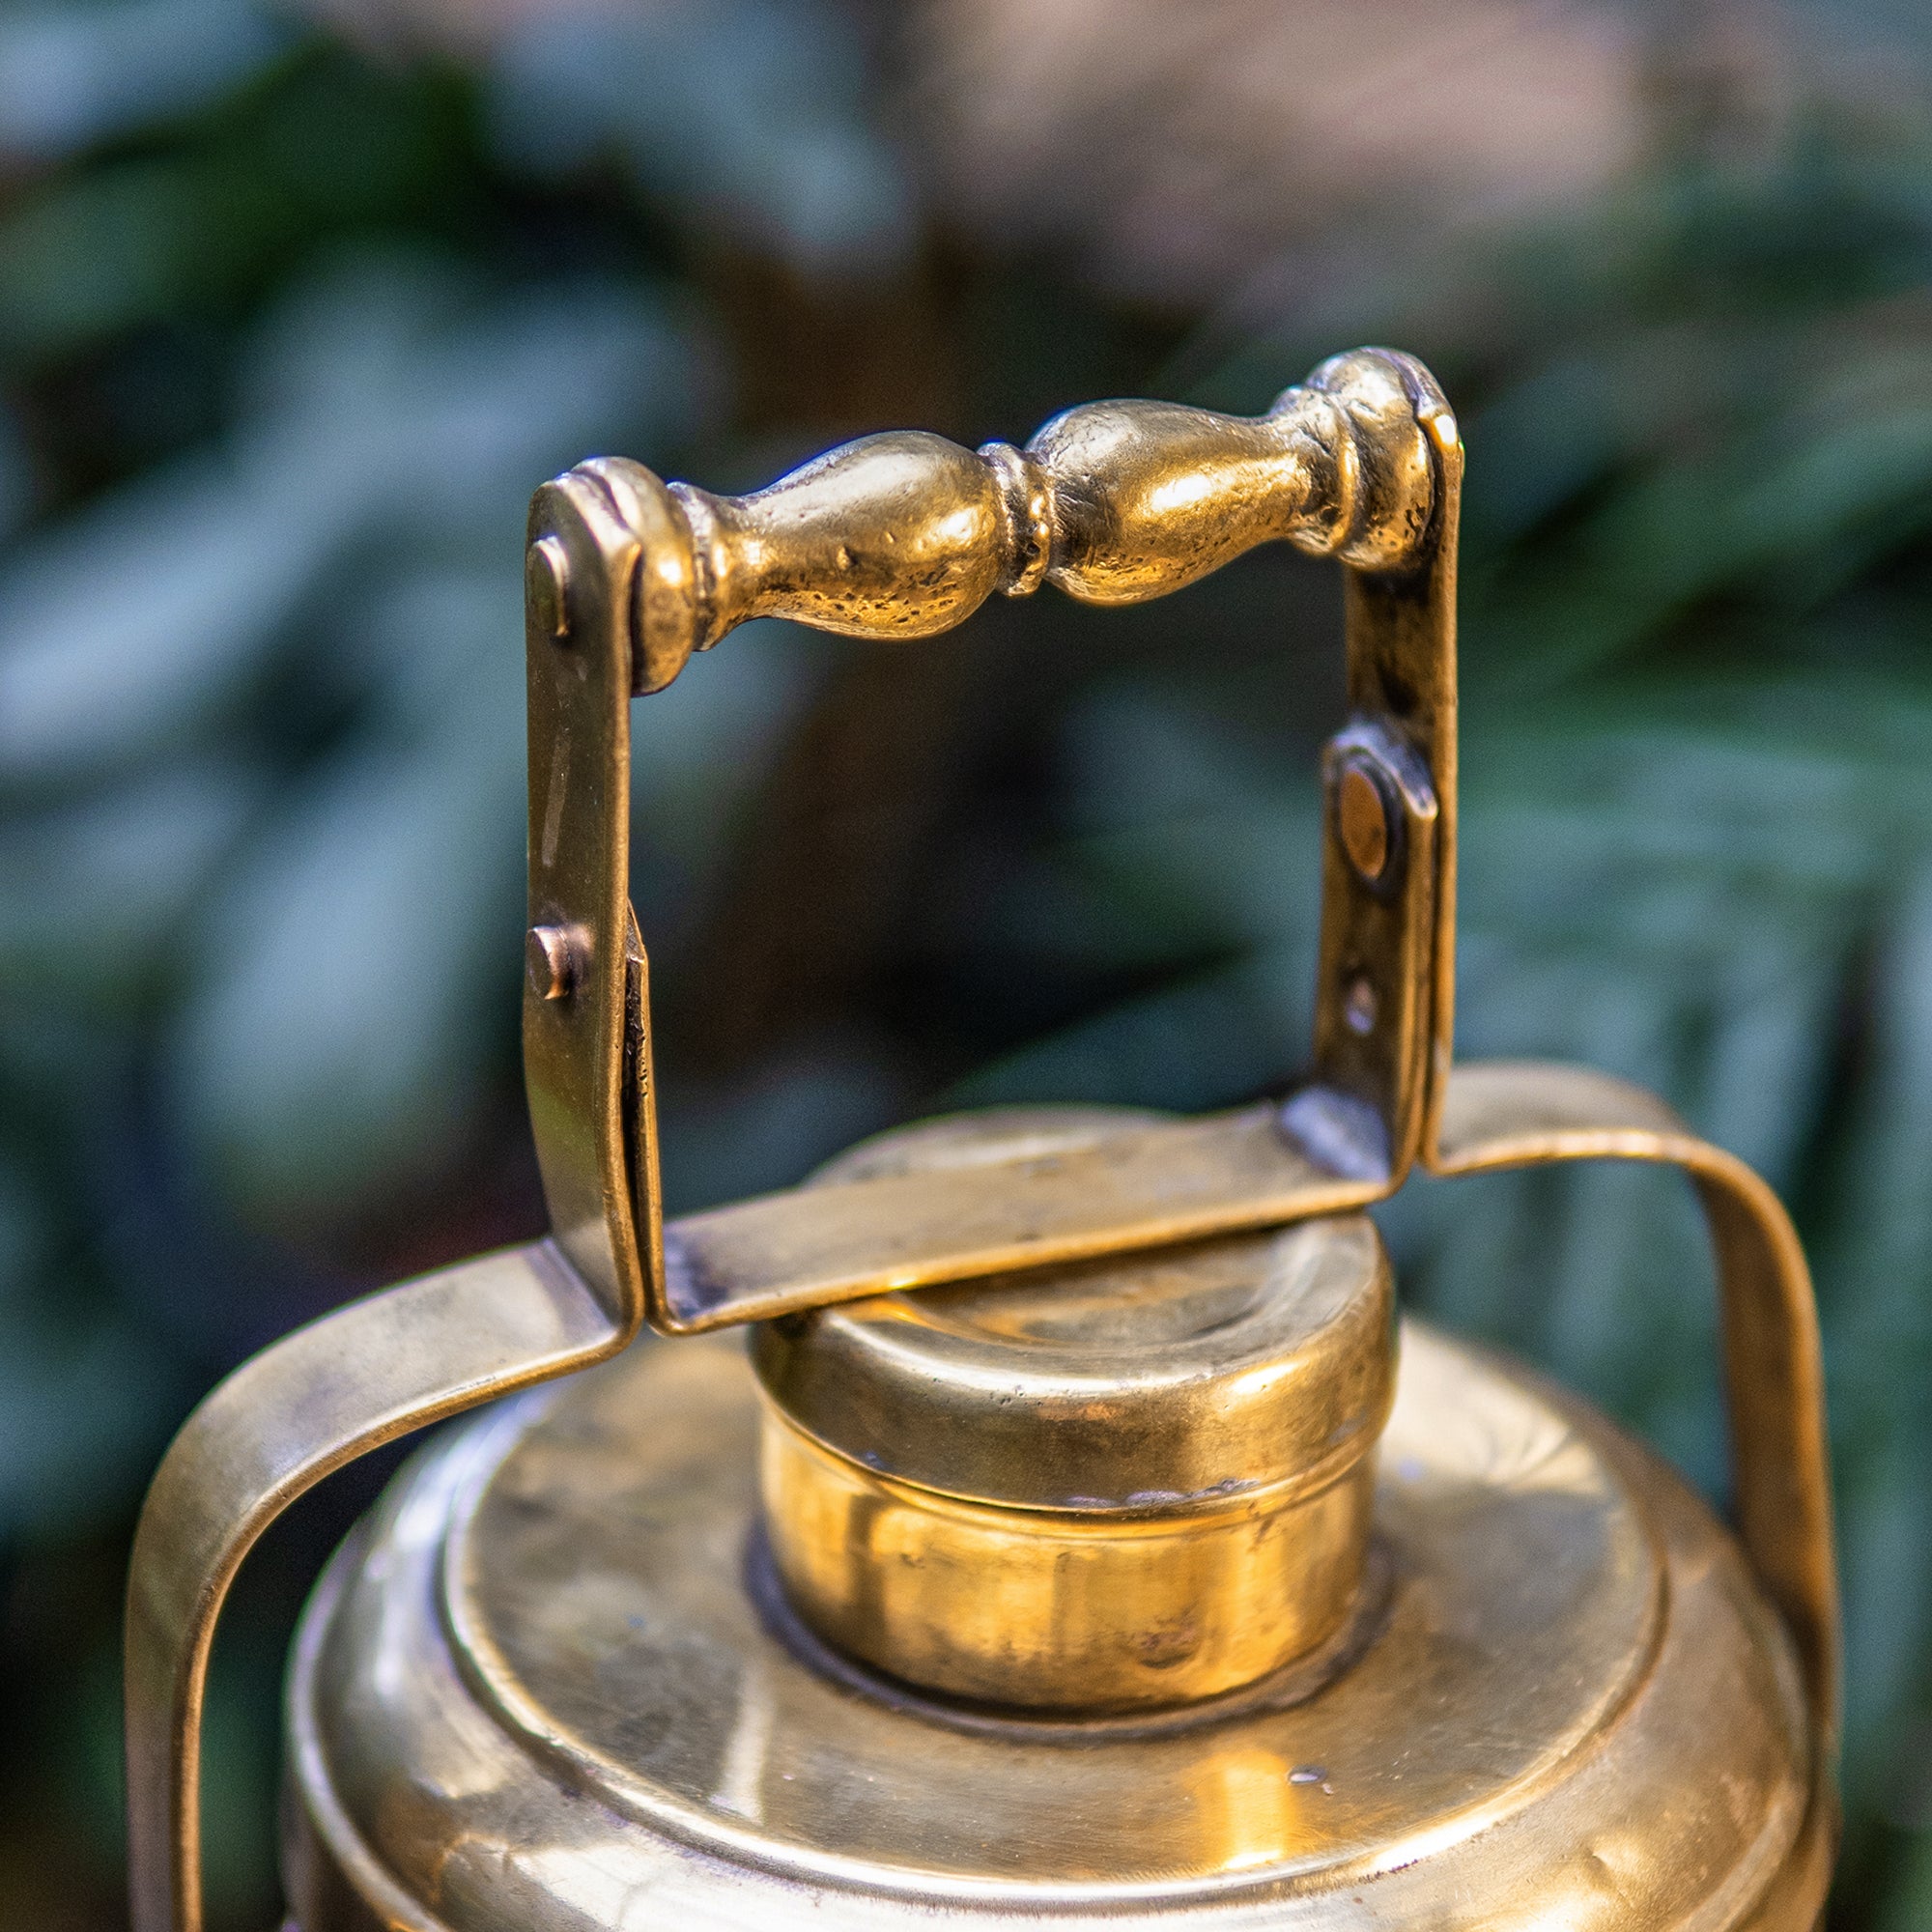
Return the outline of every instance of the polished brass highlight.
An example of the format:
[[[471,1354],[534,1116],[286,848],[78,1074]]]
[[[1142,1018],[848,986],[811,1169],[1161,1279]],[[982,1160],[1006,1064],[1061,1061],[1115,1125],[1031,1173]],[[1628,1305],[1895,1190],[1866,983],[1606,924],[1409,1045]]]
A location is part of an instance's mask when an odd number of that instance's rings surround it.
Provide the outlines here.
[[[526,978],[539,998],[548,1002],[568,997],[577,982],[582,939],[572,927],[546,924],[532,925],[526,936]]]
[[[781,615],[840,635],[917,639],[952,629],[996,591],[1021,596],[1049,582],[1085,603],[1130,605],[1181,588],[1261,543],[1275,540],[1373,572],[1403,571],[1420,558],[1435,510],[1436,459],[1406,359],[1372,353],[1333,360],[1254,420],[1168,404],[1122,400],[1080,407],[1052,419],[1022,451],[994,442],[975,454],[927,432],[900,432],[867,438],[820,457],[768,489],[741,498],[720,497],[683,483],[665,487],[667,516],[684,524],[683,556],[666,561],[644,582],[638,608],[643,663],[668,667],[753,617]]]
[[[556,535],[546,535],[529,545],[526,554],[526,600],[534,626],[561,642],[569,636],[569,554],[563,543]]]
[[[1342,762],[1336,787],[1336,807],[1338,830],[1343,848],[1359,875],[1368,883],[1378,882],[1390,867],[1394,819],[1379,773],[1367,758],[1353,757]]]
[[[1806,1267],[1787,1215],[1763,1180],[1634,1089],[1578,1068],[1452,1065],[1456,771],[1454,604],[1461,440],[1434,381],[1408,357],[1366,350],[1336,358],[1253,421],[1158,404],[1096,404],[978,455],[918,432],[865,440],[746,499],[715,497],[616,459],[584,465],[537,493],[526,555],[531,927],[537,938],[525,1001],[526,1065],[552,1235],[359,1301],[265,1350],[210,1395],[170,1448],[143,1512],[129,1580],[127,1673],[130,1878],[136,1932],[199,1932],[198,1741],[208,1650],[229,1581],[261,1529],[311,1484],[382,1440],[620,1352],[646,1319],[670,1334],[1029,1269],[1114,1266],[1179,1243],[1244,1239],[1386,1198],[1416,1162],[1443,1175],[1577,1158],[1669,1163],[1691,1178],[1714,1237],[1743,1558],[1669,1474],[1612,1431],[1422,1330],[1407,1339],[1375,1501],[1396,1577],[1385,1629],[1321,1698],[1142,1735],[1132,1715],[1020,1730],[828,1679],[757,1617],[742,1581],[759,1404],[743,1362],[718,1341],[650,1350],[452,1439],[412,1477],[376,1523],[380,1562],[344,1552],[305,1623],[293,1693],[292,1900],[303,1929],[673,1923],[697,1931],[805,1919],[838,1932],[981,1921],[1310,1925],[1466,1925],[1809,1930],[1821,1906],[1833,1841],[1838,1620],[1817,1326]],[[1284,1103],[1193,1121],[1143,1120],[973,1165],[852,1177],[664,1225],[658,1184],[646,959],[627,899],[630,705],[750,616],[778,611],[834,631],[913,639],[951,627],[995,590],[1127,603],[1170,591],[1270,539],[1343,564],[1350,723],[1326,753],[1322,908],[1312,1077]],[[865,1463],[766,1408],[773,1520],[782,1534]],[[979,1509],[1079,1516],[880,1474],[877,1491],[921,1527]],[[1289,1652],[1331,1611],[1307,1576],[1278,1596]],[[1364,1457],[1304,1500],[1367,1488]],[[851,1512],[816,1552],[856,1548]],[[1253,1655],[1192,1687],[1238,1683]],[[1360,1549],[1353,1519],[1323,1548]]]
[[[1392,1285],[1385,1252],[1365,1217],[1342,1214],[1239,1236],[843,1303],[752,1329],[751,1351],[762,1386],[795,1425],[845,1459],[927,1490],[1024,1508],[1105,1512],[1135,1507],[1137,1498],[1187,1506],[1287,1486],[1311,1491],[1371,1448],[1392,1389]],[[1067,1145],[1148,1119],[1124,1109],[992,1109],[895,1130],[848,1151],[812,1179],[813,1189],[866,1173],[927,1174],[1011,1158],[1014,1148]]]
[[[1373,1463],[1359,1456],[1313,1492],[1294,1486],[1218,1503],[1127,1511],[1050,1511],[988,1505],[898,1483],[829,1451],[767,1405],[759,1450],[761,1519],[791,1605],[829,1645],[908,1684],[993,1706],[1049,1710],[1082,1718],[1166,1708],[1231,1692],[1290,1665],[1335,1635],[1355,1604],[1363,1582],[1373,1489]]]

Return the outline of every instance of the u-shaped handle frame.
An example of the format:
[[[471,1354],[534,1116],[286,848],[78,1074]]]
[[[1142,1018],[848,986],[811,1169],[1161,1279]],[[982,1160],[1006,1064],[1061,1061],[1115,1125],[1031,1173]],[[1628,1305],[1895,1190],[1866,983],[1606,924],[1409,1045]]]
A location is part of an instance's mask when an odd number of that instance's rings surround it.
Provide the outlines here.
[[[923,432],[875,436],[837,449],[755,496],[722,499],[619,460],[586,464],[536,494],[529,543],[530,931],[524,1034],[533,1123],[556,1241],[614,1308],[641,1295],[653,1325],[671,1333],[757,1319],[913,1280],[932,1281],[1292,1219],[1385,1194],[1433,1148],[1452,1034],[1456,747],[1455,578],[1462,451],[1455,421],[1431,376],[1409,357],[1373,349],[1332,358],[1256,419],[1136,400],[1085,405],[1051,420],[1023,450],[995,442],[976,453]],[[740,621],[776,614],[850,635],[914,639],[954,627],[995,591],[1023,596],[1045,582],[1092,604],[1127,604],[1170,593],[1269,539],[1344,563],[1348,726],[1328,749],[1321,947],[1311,1080],[1282,1121],[1266,1110],[1123,1138],[1100,1155],[1025,1174],[909,1181],[862,1218],[844,1214],[838,1188],[690,1218],[667,1237],[659,1212],[644,963],[627,905],[622,797],[628,764],[628,689],[657,691]],[[630,1144],[589,1145],[583,1124],[623,1115]]]
[[[1455,562],[1462,452],[1454,420],[1427,371],[1406,356],[1366,350],[1333,359],[1256,420],[1143,402],[1095,404],[1055,418],[1023,451],[996,443],[975,454],[923,433],[866,439],[745,499],[717,498],[618,460],[587,464],[537,493],[528,547],[529,914],[524,1039],[531,1116],[553,1227],[545,1240],[441,1270],[352,1304],[271,1346],[230,1376],[192,1414],[165,1457],[143,1510],[130,1569],[126,1664],[130,1883],[135,1932],[200,1932],[199,1738],[208,1656],[227,1587],[256,1537],[299,1493],[370,1448],[492,1398],[593,1364],[626,1347],[646,1320],[668,1333],[714,1327],[864,1293],[1340,1212],[1387,1197],[1416,1162],[1444,1175],[1561,1160],[1611,1157],[1679,1165],[1697,1186],[1713,1236],[1722,1318],[1737,1515],[1747,1554],[1794,1635],[1811,1714],[1818,1784],[1813,1831],[1828,1833],[1837,1710],[1838,1621],[1819,1343],[1808,1271],[1788,1217],[1765,1182],[1637,1090],[1580,1068],[1451,1065],[1456,815]],[[1022,595],[1049,581],[1090,603],[1132,603],[1176,589],[1271,538],[1345,564],[1349,723],[1324,758],[1323,897],[1312,1074],[1288,1102],[1137,1129],[1053,1161],[865,1181],[755,1200],[664,1224],[658,1191],[646,960],[628,900],[629,704],[750,616],[778,613],[846,634],[916,638],[952,628],[995,590]]]

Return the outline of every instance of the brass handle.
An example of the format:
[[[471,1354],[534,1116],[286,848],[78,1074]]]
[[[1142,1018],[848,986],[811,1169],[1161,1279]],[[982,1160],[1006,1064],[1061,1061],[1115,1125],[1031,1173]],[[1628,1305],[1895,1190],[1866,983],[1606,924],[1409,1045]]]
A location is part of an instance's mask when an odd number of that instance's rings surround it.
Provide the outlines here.
[[[1049,582],[1085,603],[1135,604],[1181,588],[1260,544],[1276,539],[1368,571],[1398,571],[1421,557],[1438,493],[1430,436],[1404,359],[1369,350],[1332,358],[1258,418],[1240,418],[1165,402],[1113,401],[1076,407],[1049,421],[1023,449],[994,441],[974,453],[932,433],[908,431],[871,436],[828,452],[764,490],[735,498],[648,478],[663,497],[654,518],[670,541],[653,546],[636,579],[637,689],[661,690],[690,657],[754,616],[783,616],[840,635],[918,639],[953,628],[996,591],[1024,596]]]
[[[925,432],[895,432],[846,444],[750,497],[721,497],[622,460],[596,460],[545,486],[532,503],[528,563],[532,979],[525,1003],[526,1058],[539,1155],[558,1241],[575,1257],[579,1236],[665,1332],[687,1332],[980,1268],[1110,1252],[1293,1218],[1385,1194],[1433,1148],[1452,1024],[1456,728],[1455,584],[1462,450],[1454,417],[1429,373],[1410,357],[1371,348],[1331,358],[1257,419],[1153,402],[1097,402],[1054,417],[1023,450],[996,442],[975,453]],[[847,635],[916,639],[952,629],[996,590],[1022,595],[1050,581],[1086,602],[1123,605],[1172,592],[1271,539],[1343,563],[1349,726],[1328,749],[1320,973],[1311,1079],[1283,1116],[1196,1123],[1186,1154],[1165,1142],[1143,1151],[1147,1173],[1186,1164],[1199,1183],[1155,1199],[1124,1186],[1118,1148],[1089,1175],[990,1176],[957,1184],[958,1201],[844,1204],[832,1189],[810,1206],[747,1204],[664,1230],[657,1183],[645,958],[626,903],[618,806],[626,794],[630,722],[611,673],[625,656],[634,692],[657,692],[739,622],[774,614]],[[606,1101],[617,1039],[628,1039],[629,1193],[582,1161],[573,1127],[591,1072]]]
[[[1717,1260],[1739,1522],[1748,1555],[1796,1638],[1824,1770],[1837,1727],[1838,1617],[1820,1350],[1809,1272],[1785,1210],[1759,1176],[1691,1134],[1654,1097],[1589,1070],[1523,1065],[1452,1070],[1456,783],[1454,594],[1461,454],[1452,416],[1420,365],[1384,351],[1335,356],[1255,420],[1140,401],[1093,404],[1055,417],[1022,450],[995,442],[973,454],[937,437],[906,432],[849,443],[749,497],[724,498],[626,467],[634,502],[652,503],[633,613],[639,690],[662,689],[689,658],[751,616],[781,615],[843,634],[917,639],[953,627],[996,590],[1021,596],[1048,581],[1088,603],[1130,604],[1179,589],[1264,541],[1281,540],[1346,564],[1350,727],[1330,747],[1313,1080],[1285,1112],[1305,1166],[1282,1157],[1261,1116],[1233,1115],[1118,1141],[1054,1174],[992,1173],[915,1185],[899,1200],[840,1202],[836,1187],[801,1201],[738,1204],[666,1231],[643,1203],[662,1272],[647,1285],[654,1323],[672,1330],[712,1326],[866,1292],[887,1280],[930,1280],[1314,1213],[1387,1196],[1416,1159],[1439,1175],[1586,1158],[1676,1164],[1699,1190]],[[1154,1163],[1170,1184],[1144,1190],[1156,1212],[1106,1195],[1138,1157]],[[1372,813],[1366,840],[1348,822],[1352,804]],[[1223,1195],[1191,1181],[1238,1175]]]
[[[529,750],[529,979],[524,1009],[526,1081],[553,1234],[531,1248],[461,1265],[353,1305],[263,1351],[204,1401],[172,1446],[145,1504],[129,1577],[126,1677],[131,1889],[137,1932],[196,1932],[200,1922],[198,1774],[201,1699],[213,1631],[233,1575],[263,1528],[302,1491],[374,1445],[497,1394],[586,1365],[626,1345],[645,1314],[668,1331],[745,1320],[781,1302],[858,1293],[885,1279],[934,1278],[933,1227],[916,1213],[881,1252],[876,1220],[826,1230],[801,1293],[798,1243],[765,1237],[759,1203],[666,1231],[659,1202],[645,956],[628,904],[629,696],[668,685],[690,656],[751,616],[781,613],[847,634],[920,637],[953,626],[996,589],[1022,595],[1049,579],[1092,603],[1128,603],[1178,589],[1264,540],[1282,539],[1350,565],[1348,638],[1355,760],[1389,765],[1390,866],[1365,880],[1329,847],[1317,1063],[1338,1104],[1326,1153],[1348,1145],[1351,1105],[1377,1124],[1378,1144],[1345,1168],[1289,1144],[1266,1119],[1208,1122],[1194,1201],[1176,1207],[1174,1146],[1147,1150],[1158,1202],[1141,1201],[1119,1158],[1047,1181],[1053,1199],[982,1200],[941,1237],[940,1272],[970,1272],[1024,1221],[1054,1233],[1020,1258],[1045,1261],[1054,1247],[1091,1253],[1312,1212],[1387,1193],[1422,1147],[1446,1059],[1454,779],[1454,554],[1460,450],[1454,420],[1427,373],[1406,357],[1367,350],[1333,359],[1253,421],[1152,402],[1094,404],[1048,423],[1024,452],[997,443],[976,454],[922,432],[874,438],[836,452],[751,498],[720,498],[617,460],[585,465],[539,492],[532,505],[526,581]],[[1380,972],[1382,1019],[1367,1033],[1349,1025],[1343,977]]]

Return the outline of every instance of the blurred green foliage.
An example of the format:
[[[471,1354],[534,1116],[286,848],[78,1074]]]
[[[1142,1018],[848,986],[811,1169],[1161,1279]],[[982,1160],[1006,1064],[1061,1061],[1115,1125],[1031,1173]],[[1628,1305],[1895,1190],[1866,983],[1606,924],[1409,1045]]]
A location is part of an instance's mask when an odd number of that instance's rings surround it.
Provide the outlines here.
[[[1932,1920],[1932,123],[1824,102],[1744,131],[1660,69],[1646,156],[1592,206],[1455,236],[1244,321],[1137,312],[1034,263],[947,237],[881,127],[881,43],[865,16],[800,0],[738,0],[546,20],[463,60],[370,53],[237,0],[89,0],[0,15],[0,513],[11,526],[0,608],[0,1916],[52,1927],[117,1920],[118,1578],[138,1487],[185,1405],[239,1355],[348,1293],[535,1224],[515,1072],[522,821],[519,523],[532,483],[597,448],[742,486],[850,430],[916,420],[977,440],[1090,395],[1146,390],[1252,410],[1338,346],[1383,339],[1423,355],[1461,405],[1470,455],[1464,601],[1463,1049],[1582,1058],[1651,1084],[1780,1185],[1811,1244],[1827,1328],[1850,1631],[1846,1922],[1891,1932]],[[787,1181],[854,1135],[936,1107],[1023,1096],[1208,1106],[1278,1083],[1302,1052],[1313,966],[1315,747],[1339,711],[1333,582],[1285,557],[1259,557],[1167,605],[1105,618],[1060,604],[991,611],[961,637],[896,654],[754,626],[639,710],[636,895],[661,992],[668,1185],[680,1206]],[[1412,1302],[1539,1358],[1653,1435],[1717,1494],[1723,1484],[1705,1264],[1686,1205],[1657,1178],[1608,1173],[1412,1188],[1385,1216]],[[207,1797],[220,1923],[267,1922],[275,1664],[296,1602],[373,1476],[279,1530],[253,1565],[218,1665]]]

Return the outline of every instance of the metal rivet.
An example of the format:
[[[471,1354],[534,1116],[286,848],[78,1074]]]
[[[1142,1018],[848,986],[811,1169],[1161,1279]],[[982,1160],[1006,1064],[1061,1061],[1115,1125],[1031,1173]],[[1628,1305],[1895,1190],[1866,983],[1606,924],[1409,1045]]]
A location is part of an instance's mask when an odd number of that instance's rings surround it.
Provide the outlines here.
[[[1351,761],[1343,768],[1337,789],[1337,818],[1341,844],[1355,871],[1371,885],[1380,879],[1389,862],[1391,835],[1387,804],[1380,784],[1361,761]]]
[[[1366,975],[1358,975],[1350,983],[1345,994],[1343,1009],[1344,1019],[1350,1030],[1358,1036],[1365,1037],[1373,1031],[1377,1018],[1378,1003],[1375,988]]]
[[[572,991],[577,977],[581,948],[573,927],[541,924],[530,927],[526,935],[526,973],[531,989],[544,1001],[563,999]]]
[[[549,534],[531,545],[526,553],[526,586],[529,608],[537,624],[552,638],[560,641],[567,638],[569,627],[568,596],[569,579],[568,554],[560,538]]]

